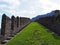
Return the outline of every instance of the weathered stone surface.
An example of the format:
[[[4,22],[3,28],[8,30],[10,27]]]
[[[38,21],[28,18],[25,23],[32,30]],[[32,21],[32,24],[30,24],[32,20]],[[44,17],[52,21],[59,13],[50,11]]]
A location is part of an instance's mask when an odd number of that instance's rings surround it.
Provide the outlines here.
[[[11,18],[11,20],[8,16],[7,17],[4,13],[2,17],[1,30],[0,39],[0,43],[6,41],[6,39],[10,39],[10,37],[14,36],[16,34],[21,31],[21,29],[30,23],[32,21],[28,18],[24,17],[18,17],[17,15],[16,19],[13,15]]]
[[[41,18],[37,20],[35,20],[48,28],[52,31],[59,35],[60,35],[60,11],[58,10],[56,10],[54,15],[52,16]]]
[[[32,21],[28,18],[24,17],[20,17],[20,29],[24,27],[30,23]]]
[[[9,37],[10,35],[10,29],[11,31],[10,24],[10,18],[8,17],[4,14],[3,13],[2,19],[1,30],[1,38],[2,36],[1,41],[3,41]]]
[[[24,25],[24,21],[25,21],[23,17],[20,17],[20,27],[21,29]]]
[[[16,33],[17,29],[16,22],[16,19],[13,15],[11,18],[11,36],[14,36],[17,32]]]
[[[17,15],[16,20],[17,32],[19,32],[20,28],[20,19]]]

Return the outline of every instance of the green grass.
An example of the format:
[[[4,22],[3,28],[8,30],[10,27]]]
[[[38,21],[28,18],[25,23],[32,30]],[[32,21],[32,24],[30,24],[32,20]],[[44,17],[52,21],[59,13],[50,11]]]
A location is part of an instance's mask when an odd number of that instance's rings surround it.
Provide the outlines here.
[[[60,45],[60,37],[59,37],[55,35],[53,35],[53,33],[48,31],[48,29],[43,26],[42,25],[37,23],[38,22],[33,22],[31,23],[19,33],[12,39],[7,43],[5,44],[8,45]]]

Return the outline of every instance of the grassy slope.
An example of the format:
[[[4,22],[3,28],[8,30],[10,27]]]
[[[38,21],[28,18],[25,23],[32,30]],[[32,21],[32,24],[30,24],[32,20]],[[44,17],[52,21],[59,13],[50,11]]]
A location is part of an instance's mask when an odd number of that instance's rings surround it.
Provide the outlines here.
[[[56,37],[58,36],[53,36],[52,33],[47,31],[49,29],[47,29],[41,25],[40,26],[37,22],[33,22],[30,24],[19,33],[12,39],[7,43],[5,44],[8,45],[60,45],[60,38]]]

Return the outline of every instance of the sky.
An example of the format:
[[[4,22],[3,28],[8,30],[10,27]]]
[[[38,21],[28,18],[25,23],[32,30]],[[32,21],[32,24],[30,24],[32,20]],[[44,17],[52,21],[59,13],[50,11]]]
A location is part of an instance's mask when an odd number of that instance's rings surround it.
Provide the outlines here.
[[[4,12],[7,16],[11,17],[13,14],[16,18],[16,16],[23,17],[27,17],[31,18],[36,16],[39,15],[45,14],[51,12],[53,10],[58,10],[56,9],[60,10],[60,0],[0,0],[0,23],[1,23],[2,14],[4,14]],[[1,25],[2,24],[0,24],[0,25]]]

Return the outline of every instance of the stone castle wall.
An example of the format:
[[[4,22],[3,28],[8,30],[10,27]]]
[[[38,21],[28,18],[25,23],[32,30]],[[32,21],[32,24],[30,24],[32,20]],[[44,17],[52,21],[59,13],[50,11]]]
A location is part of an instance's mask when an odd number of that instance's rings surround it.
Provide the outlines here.
[[[2,17],[1,30],[0,39],[0,43],[4,42],[4,40],[9,39],[7,38],[12,37],[16,34],[21,31],[21,29],[30,23],[32,21],[28,18],[24,17],[17,17],[19,16],[16,17],[12,16],[11,19],[7,16],[6,16],[4,13]]]
[[[54,15],[52,16],[41,18],[37,20],[35,20],[49,29],[51,30],[49,31],[52,31],[59,35],[60,35],[60,12],[57,10],[56,10]]]

